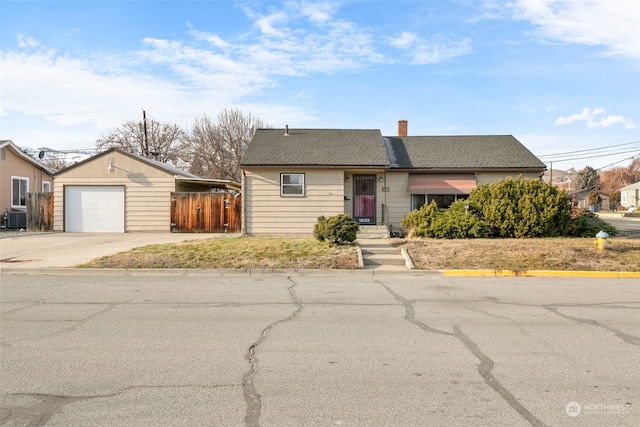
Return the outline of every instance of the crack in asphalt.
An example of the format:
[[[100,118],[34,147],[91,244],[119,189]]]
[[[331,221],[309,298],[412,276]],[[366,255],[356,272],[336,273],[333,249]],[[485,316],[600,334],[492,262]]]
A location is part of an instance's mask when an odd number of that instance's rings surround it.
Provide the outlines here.
[[[48,422],[61,408],[72,403],[79,402],[116,397],[134,389],[200,388],[211,389],[227,387],[239,387],[241,384],[225,384],[211,385],[186,384],[182,385],[137,385],[126,387],[113,393],[85,396],[73,396],[42,394],[36,393],[32,394],[28,393],[13,393],[5,396],[18,397],[33,397],[39,401],[30,405],[22,406],[6,404],[0,404],[0,411],[3,413],[0,416],[0,424],[4,425],[10,421],[26,421],[28,427],[36,427],[45,426]]]
[[[299,313],[302,310],[303,306],[294,289],[297,284],[287,276],[287,280],[292,283],[287,289],[291,299],[296,308],[290,316],[272,323],[263,330],[259,339],[251,345],[247,353],[246,358],[250,365],[250,369],[245,373],[242,383],[243,393],[246,404],[246,414],[244,420],[246,426],[251,427],[258,427],[262,404],[261,397],[255,386],[254,378],[258,370],[258,364],[257,351],[258,347],[266,338],[269,331],[278,325],[285,322],[293,320]]]
[[[376,281],[382,286],[398,301],[402,303],[405,309],[405,319],[415,325],[428,332],[448,336],[454,337],[464,344],[467,349],[479,360],[477,370],[487,384],[513,409],[524,419],[534,426],[544,426],[546,425],[521,404],[513,394],[503,385],[499,382],[492,372],[494,365],[492,359],[485,354],[471,338],[464,334],[458,325],[453,325],[453,332],[446,331],[431,327],[426,324],[415,319],[415,310],[413,306],[414,301],[407,299],[395,292],[382,282]]]
[[[600,323],[595,320],[591,319],[580,318],[561,313],[557,307],[549,305],[543,306],[543,308],[559,316],[575,321],[579,323],[600,327],[613,333],[620,338],[625,342],[632,345],[640,345],[640,337],[625,333],[621,331],[602,323]]]
[[[114,303],[111,303],[104,309],[91,314],[81,319],[77,320],[61,320],[61,322],[73,322],[74,324],[70,326],[64,328],[47,334],[32,338],[28,338],[15,340],[3,340],[1,344],[10,346],[9,342],[10,343],[14,343],[30,341],[37,341],[46,338],[74,331],[78,328],[87,323],[93,319],[98,316],[114,309],[118,304]],[[41,322],[42,320],[33,320],[35,322]],[[25,322],[30,320],[20,320]],[[52,321],[50,320],[44,320],[45,321]],[[100,305],[106,305],[105,303]]]

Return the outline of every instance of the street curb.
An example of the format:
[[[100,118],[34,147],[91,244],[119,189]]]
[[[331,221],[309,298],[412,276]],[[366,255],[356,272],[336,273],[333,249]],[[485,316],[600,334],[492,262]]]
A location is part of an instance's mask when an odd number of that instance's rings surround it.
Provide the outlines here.
[[[330,270],[312,269],[291,270],[281,269],[257,269],[253,270],[247,269],[117,269],[95,268],[0,268],[0,275],[69,275],[126,276],[148,276],[161,275],[184,276],[202,276],[206,275],[219,276],[246,276],[269,275],[348,275],[357,276],[361,275],[370,276],[380,275],[423,276],[468,277],[579,277],[602,278],[640,278],[640,272],[573,271],[537,270],[423,270],[414,269],[404,271],[392,270],[362,269],[334,269]]]
[[[596,271],[566,271],[544,270],[443,270],[443,275],[449,277],[581,277],[604,278],[640,278],[640,272],[618,272]]]

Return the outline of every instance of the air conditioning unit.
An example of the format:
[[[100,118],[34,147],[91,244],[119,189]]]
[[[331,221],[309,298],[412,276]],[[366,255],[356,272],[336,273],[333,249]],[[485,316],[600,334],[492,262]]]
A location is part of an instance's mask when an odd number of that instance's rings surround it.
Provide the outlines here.
[[[13,229],[26,228],[27,224],[26,217],[26,212],[4,212],[4,220],[5,228],[9,229]]]

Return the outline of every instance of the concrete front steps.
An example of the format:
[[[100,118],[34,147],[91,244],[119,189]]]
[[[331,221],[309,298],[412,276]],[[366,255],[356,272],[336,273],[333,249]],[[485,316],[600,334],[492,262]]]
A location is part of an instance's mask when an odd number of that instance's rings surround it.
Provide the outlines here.
[[[390,237],[389,228],[384,225],[360,225],[360,226],[357,238],[360,239],[384,239]]]
[[[363,269],[368,269],[402,271],[413,268],[413,265],[407,254],[403,254],[401,250],[392,246],[388,241],[381,239],[365,239],[358,237],[355,243],[359,246],[362,256]]]

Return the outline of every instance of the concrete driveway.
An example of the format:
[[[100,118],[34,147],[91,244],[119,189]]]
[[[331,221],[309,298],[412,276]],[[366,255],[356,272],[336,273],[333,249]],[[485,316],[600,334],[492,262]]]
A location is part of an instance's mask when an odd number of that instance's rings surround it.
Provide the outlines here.
[[[42,234],[29,234],[0,238],[0,269],[23,268],[68,268],[84,263],[96,258],[152,244],[175,243],[185,241],[218,237],[233,237],[237,235],[229,235],[198,233],[55,233],[44,233]]]

